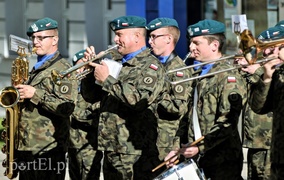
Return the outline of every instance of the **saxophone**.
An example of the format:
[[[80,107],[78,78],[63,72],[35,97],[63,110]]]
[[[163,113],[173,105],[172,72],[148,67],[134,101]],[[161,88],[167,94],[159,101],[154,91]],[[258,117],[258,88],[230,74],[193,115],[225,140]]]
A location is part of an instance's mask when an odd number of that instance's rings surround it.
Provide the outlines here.
[[[16,178],[17,174],[15,170],[15,161],[16,159],[15,150],[18,144],[18,137],[17,139],[18,131],[18,124],[20,115],[19,106],[20,102],[22,102],[19,91],[13,86],[20,84],[25,84],[28,78],[29,70],[29,62],[26,56],[25,49],[19,46],[17,53],[20,55],[12,62],[11,77],[11,82],[12,86],[4,87],[0,92],[0,106],[6,109],[6,118],[3,119],[2,124],[5,129],[0,137],[5,140],[5,144],[2,148],[2,152],[6,154],[6,158],[1,165],[6,169],[4,175],[11,179]]]

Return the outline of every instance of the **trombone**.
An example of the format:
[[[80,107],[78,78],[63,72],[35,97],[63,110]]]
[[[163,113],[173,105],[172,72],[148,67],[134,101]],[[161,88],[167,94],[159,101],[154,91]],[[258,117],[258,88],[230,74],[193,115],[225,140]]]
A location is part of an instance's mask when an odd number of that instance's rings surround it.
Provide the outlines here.
[[[174,85],[198,79],[211,76],[225,72],[237,69],[246,67],[250,65],[252,64],[250,64],[234,65],[233,67],[226,69],[210,73],[204,74],[205,75],[201,75],[194,77],[188,78],[176,81],[170,81],[167,75],[167,74],[172,73],[178,71],[184,70],[185,69],[192,68],[192,66],[200,66],[200,64],[196,64],[196,65],[189,66],[177,69],[172,70],[167,72],[165,80],[169,82],[170,84]],[[253,64],[261,64],[266,62],[278,58],[276,57],[269,57],[271,58],[267,58],[260,60],[257,61]],[[215,62],[222,59],[223,60],[228,58],[223,58],[216,60],[215,61]],[[209,64],[207,63],[200,63],[203,64]]]
[[[87,61],[86,62],[80,63],[64,71],[60,72],[56,71],[57,70],[52,70],[51,73],[52,78],[54,82],[58,85],[62,84],[61,83],[61,80],[66,76],[71,73],[87,65],[91,62],[98,60],[102,58],[108,54],[113,52],[114,49],[117,49],[118,45],[113,45],[115,46],[112,46],[106,50],[101,52],[101,53]],[[83,74],[85,75],[91,72],[91,70],[87,69]],[[81,78],[82,74],[81,76],[76,76],[77,78]]]
[[[179,71],[181,71],[199,66],[201,66],[232,58],[239,58],[240,56],[241,55],[234,55],[228,56],[218,59],[209,61],[202,63],[184,67],[171,70],[166,72],[165,76],[165,80],[169,82],[170,84],[174,85],[189,81],[206,77],[214,75],[228,71],[245,67],[252,64],[261,63],[259,64],[278,58],[276,57],[266,58],[259,60],[258,59],[260,56],[261,58],[260,53],[265,49],[269,47],[278,46],[282,44],[284,44],[284,38],[274,40],[270,40],[262,41],[254,38],[249,30],[245,29],[241,34],[241,41],[239,46],[243,53],[241,56],[244,57],[248,63],[249,64],[241,65],[237,65],[230,68],[198,76],[180,80],[176,81],[171,81],[168,76],[170,74]]]

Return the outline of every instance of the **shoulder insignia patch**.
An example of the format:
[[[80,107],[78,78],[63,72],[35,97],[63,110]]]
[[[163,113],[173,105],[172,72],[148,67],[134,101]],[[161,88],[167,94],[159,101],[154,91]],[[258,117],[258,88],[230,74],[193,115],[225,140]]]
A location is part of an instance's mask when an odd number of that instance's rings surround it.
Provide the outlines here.
[[[69,83],[63,83],[61,84],[59,89],[60,93],[65,94],[70,94],[71,90],[71,84]]]
[[[227,78],[227,82],[230,82],[228,83],[232,82],[236,82],[236,78],[234,76],[230,76]]]
[[[182,93],[184,91],[184,87],[181,85],[176,85],[174,88],[174,90],[178,93]]]
[[[153,79],[152,77],[148,76],[149,77],[145,77],[143,80],[144,83],[150,85],[148,84],[152,84],[154,80]]]
[[[177,71],[176,74],[177,77],[183,77],[184,75],[184,73],[179,71]]]
[[[156,70],[154,71],[158,70],[158,66],[154,65],[156,64],[151,64],[149,67],[154,70]]]

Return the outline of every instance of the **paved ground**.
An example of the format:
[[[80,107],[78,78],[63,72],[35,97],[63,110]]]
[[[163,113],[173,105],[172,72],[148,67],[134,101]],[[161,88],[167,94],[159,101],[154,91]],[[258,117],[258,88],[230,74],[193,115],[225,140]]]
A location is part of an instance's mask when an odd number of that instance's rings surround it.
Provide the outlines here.
[[[3,174],[5,170],[2,166],[2,162],[4,158],[5,160],[5,153],[4,155],[1,151],[0,153],[0,180],[10,180],[7,177],[3,175]],[[244,168],[242,174],[244,178],[244,180],[246,180],[247,166],[246,155],[247,151],[248,150],[244,149],[244,157],[245,155],[244,162]],[[69,173],[68,175],[68,170],[67,168],[66,176],[65,180],[70,180]],[[101,180],[103,180],[103,177],[101,177]],[[15,180],[18,180],[18,178],[15,178]]]

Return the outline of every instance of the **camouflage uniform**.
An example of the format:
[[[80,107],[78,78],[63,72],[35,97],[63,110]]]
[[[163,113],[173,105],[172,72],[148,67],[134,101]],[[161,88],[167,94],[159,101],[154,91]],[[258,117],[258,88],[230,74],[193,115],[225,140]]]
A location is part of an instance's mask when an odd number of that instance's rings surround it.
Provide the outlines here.
[[[69,163],[69,170],[70,178],[76,180],[88,180],[86,179],[95,180],[95,179],[99,180],[101,167],[100,165],[102,157],[102,151],[96,151],[97,125],[92,122],[96,120],[95,118],[99,115],[95,113],[97,113],[98,109],[89,109],[90,104],[85,101],[80,93],[78,95],[78,101],[76,107],[72,116],[71,121],[70,136],[71,144],[68,151]]]
[[[283,109],[284,105],[283,95],[284,91],[283,89],[284,67],[283,65],[274,72],[271,83],[264,83],[261,78],[256,84],[252,86],[252,94],[249,102],[251,107],[256,113],[265,114],[271,111],[273,112],[272,134],[271,145],[271,179],[282,179],[284,176],[284,155],[283,151],[284,147],[283,139],[284,135],[283,130],[283,119],[284,113]]]
[[[139,158],[143,150],[147,149],[151,143],[155,142],[155,116],[152,109],[156,106],[151,106],[156,100],[160,93],[164,91],[165,87],[164,76],[164,69],[158,60],[151,54],[149,49],[146,49],[131,59],[124,63],[117,80],[109,75],[102,85],[102,89],[105,93],[105,95],[101,96],[100,105],[100,113],[98,131],[98,150],[104,151],[104,179],[133,179],[133,165]],[[82,80],[82,91],[88,91],[86,87],[90,84]],[[92,89],[94,86],[90,86]]]
[[[148,151],[144,150],[142,155],[135,167],[140,170],[136,174],[135,179],[152,179],[156,177],[164,171],[166,167],[165,166],[160,168],[154,172],[151,171],[157,166],[164,161],[164,159],[168,153],[172,150],[180,147],[180,140],[177,134],[177,129],[178,131],[180,121],[183,116],[188,110],[188,103],[191,93],[191,83],[182,83],[180,84],[168,86],[168,91],[159,97],[159,103],[156,115],[157,117],[157,134],[156,143],[151,146]],[[180,57],[173,52],[167,60],[164,67],[167,71],[183,67],[185,66],[183,62]],[[190,72],[186,70],[184,71],[179,71],[174,73],[168,74],[168,81],[175,81],[182,80],[190,77]],[[137,165],[140,163],[141,161],[141,165]]]
[[[203,141],[198,144],[200,153],[199,156],[199,165],[204,171],[206,177],[213,180],[218,179],[242,179],[241,174],[243,162],[243,158],[241,142],[237,127],[238,119],[244,103],[246,100],[246,92],[243,80],[237,71],[229,71],[200,79],[196,83],[198,94],[198,100],[196,109],[198,116],[201,132],[205,137]],[[214,72],[229,68],[231,66],[225,63],[215,63],[208,73]],[[188,137],[190,142],[194,142],[194,132],[192,122],[190,118]],[[201,70],[200,68],[192,76],[198,75]],[[192,118],[192,110],[189,117]]]
[[[159,152],[159,156],[160,160],[163,160],[169,152],[173,149],[180,148],[180,140],[176,134],[179,126],[180,120],[185,114],[188,110],[188,104],[191,97],[192,89],[190,82],[186,82],[175,85],[171,85],[170,93],[165,94],[159,103],[157,115],[158,117],[158,132],[157,145]],[[164,66],[167,71],[179,68],[186,67],[182,60],[179,56],[175,56],[174,58],[168,59]],[[191,77],[191,74],[189,70],[185,70],[181,71],[178,71],[174,73],[168,75],[168,81],[176,81]]]
[[[243,147],[248,148],[247,162],[248,164],[248,172],[247,179],[259,179],[268,180],[270,176],[270,165],[271,167],[270,158],[270,150],[272,130],[272,112],[267,113],[269,114],[260,115],[253,112],[248,104],[246,104],[243,119],[243,130],[244,136],[243,143]],[[243,78],[245,78],[247,82],[247,93],[249,94],[251,84],[256,83],[259,79],[259,78],[263,73],[263,68],[258,68],[254,74],[252,75],[243,72]]]
[[[21,106],[21,117],[19,123],[19,144],[17,148],[19,159],[19,165],[25,165],[25,158],[44,158],[57,155],[65,161],[65,155],[67,151],[69,135],[70,120],[70,116],[72,113],[75,105],[76,97],[78,93],[77,88],[78,87],[77,82],[74,78],[74,74],[70,74],[70,79],[64,78],[61,85],[54,84],[51,74],[52,70],[62,71],[71,67],[68,61],[60,56],[59,52],[57,52],[52,59],[47,60],[40,68],[31,71],[27,84],[33,86],[36,90],[34,96],[30,99],[25,99]],[[58,170],[57,164],[66,162],[56,162],[56,159],[51,159],[55,169],[53,170]],[[65,175],[65,170],[60,173],[61,174]],[[21,171],[24,174],[29,172],[27,171]],[[63,168],[66,168],[65,164]]]

